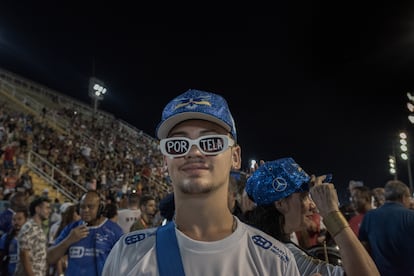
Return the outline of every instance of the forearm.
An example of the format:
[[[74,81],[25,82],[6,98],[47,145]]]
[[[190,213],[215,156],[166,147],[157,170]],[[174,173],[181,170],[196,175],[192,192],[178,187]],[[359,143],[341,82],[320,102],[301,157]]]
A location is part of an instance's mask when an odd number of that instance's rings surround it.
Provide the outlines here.
[[[374,262],[367,251],[354,233],[341,213],[327,215],[330,221],[326,225],[328,230],[333,237],[340,250],[341,258],[344,269],[348,275],[369,275],[371,276],[380,275],[378,270]],[[336,217],[332,221],[332,216]]]
[[[368,253],[350,227],[347,221],[340,210],[338,210],[338,200],[336,190],[332,183],[315,185],[311,189],[311,195],[323,219],[324,224],[340,249],[341,258],[344,269],[347,275],[365,275],[376,276],[380,274],[374,262]]]
[[[35,276],[32,268],[32,264],[30,260],[30,256],[28,250],[24,249],[20,249],[20,255],[19,253],[20,261],[21,263],[25,273],[25,275],[30,276]]]
[[[47,253],[47,260],[49,264],[54,264],[58,262],[66,253],[68,249],[72,243],[69,239],[70,238],[66,238],[58,244],[54,246],[49,247]]]
[[[65,274],[64,273],[63,265],[64,259],[64,257],[60,258],[62,259],[59,259],[55,266],[56,268],[57,275]]]
[[[334,239],[336,243],[340,249],[342,262],[346,272],[347,272],[347,275],[380,275],[378,270],[374,262],[367,251],[358,239],[350,227],[347,227],[340,232]]]

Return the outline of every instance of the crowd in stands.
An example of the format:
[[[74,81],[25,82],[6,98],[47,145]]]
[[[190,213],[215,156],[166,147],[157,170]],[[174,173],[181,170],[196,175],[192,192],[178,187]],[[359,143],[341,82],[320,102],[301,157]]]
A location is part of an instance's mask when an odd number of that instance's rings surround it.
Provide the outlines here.
[[[135,191],[139,194],[150,193],[158,200],[164,196],[170,190],[167,178],[162,165],[162,158],[155,139],[149,139],[146,135],[132,134],[117,127],[117,121],[101,123],[98,119],[92,126],[89,120],[83,118],[81,114],[77,113],[72,110],[62,109],[61,113],[65,115],[70,123],[70,131],[62,133],[52,128],[39,118],[23,112],[8,110],[4,102],[0,107],[0,147],[2,151],[2,166],[0,171],[3,189],[0,194],[0,198],[6,199],[15,189],[27,190],[32,192],[30,177],[26,171],[21,171],[30,151],[36,153],[55,166],[56,170],[53,171],[53,179],[77,198],[84,192],[69,181],[63,174],[82,186],[86,189],[96,189],[102,191],[105,197],[109,197],[118,202],[124,201],[130,191]],[[47,174],[51,174],[51,168],[45,164],[38,164]]]
[[[65,225],[79,217],[75,217],[77,212],[71,212],[68,219],[65,207],[70,204],[76,205],[86,190],[96,190],[106,203],[102,215],[118,222],[118,211],[126,208],[129,195],[133,194],[138,198],[149,196],[153,198],[154,214],[156,210],[155,204],[171,190],[162,163],[162,157],[158,149],[158,143],[141,132],[131,132],[119,126],[116,120],[102,122],[97,118],[87,118],[80,113],[65,107],[58,110],[43,109],[40,117],[17,109],[9,108],[7,102],[0,102],[0,200],[6,202],[17,193],[24,195],[27,211],[32,202],[40,197],[47,199],[51,203],[48,218],[39,220],[51,246]],[[50,175],[52,179],[77,199],[73,200],[63,197],[65,202],[60,202],[58,198],[52,198],[52,193],[47,190],[56,191],[57,187],[52,184],[41,193],[36,191],[31,174],[33,170],[26,164],[31,153],[37,154],[45,160],[35,164],[45,175]],[[45,116],[47,112],[59,113],[60,118],[65,117],[71,127],[64,132],[50,126],[47,122]],[[10,231],[15,210],[9,203],[5,211],[6,217],[1,217],[1,223],[5,222],[5,227],[0,230],[0,234],[5,234]],[[62,270],[67,262],[62,259],[51,267],[51,275]],[[17,259],[16,255],[11,262],[15,265]],[[85,189],[79,189],[73,182],[78,184]],[[34,213],[29,216],[42,217]],[[147,227],[152,227],[153,223],[149,223]],[[72,206],[68,211],[74,211]],[[47,164],[53,164],[53,168]]]
[[[34,228],[33,224],[24,226],[21,241],[26,247],[21,250],[38,250],[38,262],[34,268],[40,271],[47,270],[47,275],[62,275],[68,267],[67,255],[52,260],[54,264],[46,265],[48,259],[43,258],[41,253],[51,249],[61,253],[57,248],[59,242],[63,243],[71,235],[68,231],[55,242],[67,225],[82,231],[86,228],[80,221],[86,221],[84,213],[81,217],[81,207],[87,209],[92,207],[80,204],[85,198],[85,191],[97,191],[104,206],[99,212],[97,226],[111,219],[111,226],[118,235],[141,229],[156,227],[162,224],[164,219],[173,220],[174,206],[172,191],[157,141],[148,137],[141,132],[131,132],[121,127],[116,119],[94,117],[90,118],[68,107],[63,107],[57,110],[43,109],[43,114],[39,116],[8,108],[6,102],[1,102],[0,107],[0,199],[9,202],[9,207],[0,216],[0,256],[13,255],[9,260],[8,273],[21,268],[18,264],[17,252],[8,252],[9,239],[17,245],[17,236],[24,223],[33,219],[42,224],[42,229]],[[351,181],[349,187],[350,205],[341,207],[341,211],[357,237],[365,214],[382,206],[386,199],[383,185],[372,189],[360,182],[356,183]],[[307,251],[316,247],[335,248],[336,244],[330,235],[319,213],[316,209],[312,218],[307,221],[307,226],[292,233],[289,239]],[[76,200],[64,199],[63,203],[56,198],[51,198],[50,193],[37,194],[27,161],[31,152],[38,154],[57,169],[52,171],[46,162],[37,164],[47,174],[62,187],[75,196]],[[242,221],[248,222],[250,211],[256,207],[245,192],[245,185],[250,174],[238,171],[231,174],[228,197],[228,205],[232,214]],[[56,129],[47,124],[45,114],[52,111],[69,122],[70,128],[63,132]],[[47,248],[33,246],[33,242],[40,243],[47,239]],[[72,179],[85,189],[80,189],[67,179]],[[58,189],[52,184],[48,187],[49,191]],[[326,256],[314,255],[327,261]],[[407,207],[414,209],[413,201]],[[335,252],[340,259],[339,248]],[[5,235],[12,232],[11,238]]]

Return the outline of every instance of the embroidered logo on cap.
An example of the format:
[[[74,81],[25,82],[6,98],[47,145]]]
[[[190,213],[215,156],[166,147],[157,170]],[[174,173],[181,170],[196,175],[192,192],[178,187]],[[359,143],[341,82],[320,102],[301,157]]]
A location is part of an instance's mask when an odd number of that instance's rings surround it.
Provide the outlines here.
[[[191,98],[184,98],[178,99],[176,100],[180,102],[175,106],[174,110],[185,106],[186,108],[190,109],[194,109],[198,106],[196,105],[204,105],[211,106],[211,103],[207,100],[211,97],[207,96],[199,96],[201,97]]]
[[[276,192],[282,192],[282,191],[286,190],[287,186],[288,186],[287,182],[284,178],[278,177],[276,178],[275,178],[272,184],[273,188]],[[275,185],[276,183],[276,187]]]

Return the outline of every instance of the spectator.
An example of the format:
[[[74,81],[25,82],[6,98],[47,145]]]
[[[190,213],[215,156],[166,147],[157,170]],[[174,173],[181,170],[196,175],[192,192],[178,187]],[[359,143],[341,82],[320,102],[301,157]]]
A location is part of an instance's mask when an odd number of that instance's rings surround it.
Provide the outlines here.
[[[16,191],[16,187],[19,179],[16,169],[9,169],[6,171],[6,175],[3,180],[3,184],[4,188],[3,193],[5,196],[10,195]]]
[[[140,217],[137,221],[133,223],[130,229],[130,232],[142,229],[150,228],[153,227],[153,220],[156,214],[157,209],[155,199],[152,195],[145,194],[141,196],[140,203],[141,216]]]
[[[159,207],[160,215],[162,219],[161,224],[164,225],[168,222],[172,221],[174,217],[175,210],[174,197],[174,193],[170,193],[161,199],[159,203]]]
[[[372,190],[372,194],[374,199],[373,203],[373,207],[376,208],[380,207],[381,206],[385,203],[385,196],[384,194],[385,192],[383,187],[377,187]]]
[[[350,227],[354,232],[356,236],[358,236],[359,230],[360,225],[364,216],[366,212],[372,209],[372,204],[371,202],[372,194],[370,190],[367,186],[359,186],[354,188],[351,192],[351,205],[355,213],[355,215],[350,218],[349,223]]]
[[[230,171],[241,167],[241,148],[237,143],[236,128],[226,100],[217,94],[196,90],[188,90],[168,103],[162,113],[161,121],[156,130],[160,143],[160,148],[171,179],[171,184],[174,188],[175,214],[174,221],[158,228],[140,230],[124,235],[112,250],[105,264],[103,275],[138,275],[144,272],[149,275],[233,275],[300,275],[292,254],[283,244],[262,232],[241,222],[229,209],[227,200]]]
[[[12,226],[12,221],[13,213],[14,215],[16,209],[27,209],[28,207],[26,194],[23,192],[14,192],[10,197],[9,199],[10,203],[10,207],[3,211],[0,215],[0,234],[3,233],[7,233],[11,230]]]
[[[17,142],[11,142],[4,147],[3,151],[3,166],[5,170],[12,169],[10,170],[14,170],[15,169],[14,164],[15,155],[18,144]]]
[[[305,222],[306,225],[304,229],[295,232],[298,240],[298,244],[305,249],[309,249],[313,247],[321,246],[326,240],[326,229],[324,224],[323,224],[321,216],[318,212],[314,212],[310,218],[306,217]]]
[[[5,233],[1,236],[0,243],[0,275],[6,276],[7,275],[12,276],[14,274],[19,257],[18,243],[17,236],[20,230],[23,225],[27,220],[28,216],[28,211],[26,207],[21,209],[16,209],[12,219],[13,226],[9,233]]]
[[[18,235],[19,257],[19,261],[18,261],[15,274],[18,275],[45,275],[48,269],[47,258],[46,260],[47,248],[47,237],[42,228],[42,221],[46,220],[49,216],[51,211],[50,203],[49,199],[42,197],[36,197],[30,204],[29,208],[30,218],[22,227]]]
[[[282,158],[272,161],[266,162],[257,169],[247,180],[246,189],[247,194],[253,199],[257,206],[249,216],[252,224],[260,229],[285,243],[295,256],[301,275],[311,275],[315,273],[321,273],[325,275],[344,275],[344,271],[348,275],[379,275],[377,268],[367,252],[349,227],[348,223],[339,210],[337,193],[332,183],[322,183],[327,175],[318,177],[310,176],[291,158]],[[343,266],[339,265],[333,265],[311,257],[308,253],[289,241],[291,233],[302,229],[306,226],[306,222],[316,210],[318,210],[327,229],[331,234],[337,244],[341,249],[341,258]],[[309,194],[309,188],[313,185],[310,190],[311,198]]]
[[[108,203],[110,204],[106,204],[104,210],[104,216],[110,220],[116,223],[118,223],[118,207],[116,203]]]
[[[54,264],[60,260],[64,255],[68,255],[68,265],[66,271],[66,275],[101,275],[104,264],[109,253],[113,246],[123,234],[119,225],[110,220],[105,217],[103,212],[105,207],[97,191],[91,190],[82,195],[79,204],[79,213],[82,219],[66,226],[55,240],[55,244],[48,249],[47,259],[50,264]]]
[[[52,225],[48,234],[49,235],[48,242],[49,240],[49,245],[53,245],[54,243],[55,238],[59,235],[62,229],[67,225],[71,223],[80,219],[80,217],[78,213],[77,214],[77,209],[75,204],[71,202],[66,202],[62,204],[61,204],[59,208],[60,218]]]
[[[140,203],[139,197],[137,193],[130,193],[128,196],[128,204],[127,208],[121,209],[118,212],[118,223],[121,227],[122,228],[124,233],[129,233],[131,227],[135,222],[139,220],[140,216],[141,216]]]
[[[74,203],[70,202],[66,202],[61,205],[59,209],[61,216],[60,220],[55,223],[51,227],[49,234],[49,246],[52,246],[54,244],[55,240],[66,226],[76,221],[80,220],[80,216],[78,212],[77,207]],[[58,276],[62,275],[66,271],[67,265],[67,256],[63,256],[56,264],[50,266],[49,272],[51,276]]]
[[[397,180],[389,180],[384,187],[385,203],[380,207],[372,210],[366,213],[359,230],[359,238],[373,258],[382,276],[407,275],[414,275],[414,263],[412,259],[414,240],[413,229],[414,231],[414,211],[409,209],[410,199],[410,190],[406,184]]]
[[[230,176],[229,185],[228,200],[228,204],[229,208],[233,215],[237,216],[240,220],[244,221],[245,220],[244,213],[240,205],[240,199],[242,195],[244,188],[245,182],[245,178],[243,174],[241,172],[237,171],[232,171]]]

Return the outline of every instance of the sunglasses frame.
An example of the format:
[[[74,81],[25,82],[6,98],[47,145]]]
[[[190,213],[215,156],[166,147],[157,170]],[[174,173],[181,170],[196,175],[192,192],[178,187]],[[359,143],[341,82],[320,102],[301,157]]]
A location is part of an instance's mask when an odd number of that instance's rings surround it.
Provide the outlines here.
[[[235,141],[230,137],[226,135],[216,134],[211,134],[213,135],[209,135],[201,136],[195,139],[191,139],[187,137],[173,137],[165,138],[160,140],[160,149],[163,155],[164,155],[171,158],[177,158],[182,157],[186,155],[190,152],[193,145],[196,145],[199,151],[203,154],[207,156],[217,155],[224,152],[229,148],[235,145]],[[223,143],[223,149],[217,152],[212,153],[206,152],[202,149],[201,148],[199,144],[201,140],[208,139],[210,138],[218,138],[222,139]],[[189,143],[188,150],[184,153],[175,155],[171,154],[166,151],[166,147],[167,143],[176,140],[184,140],[188,142]]]

